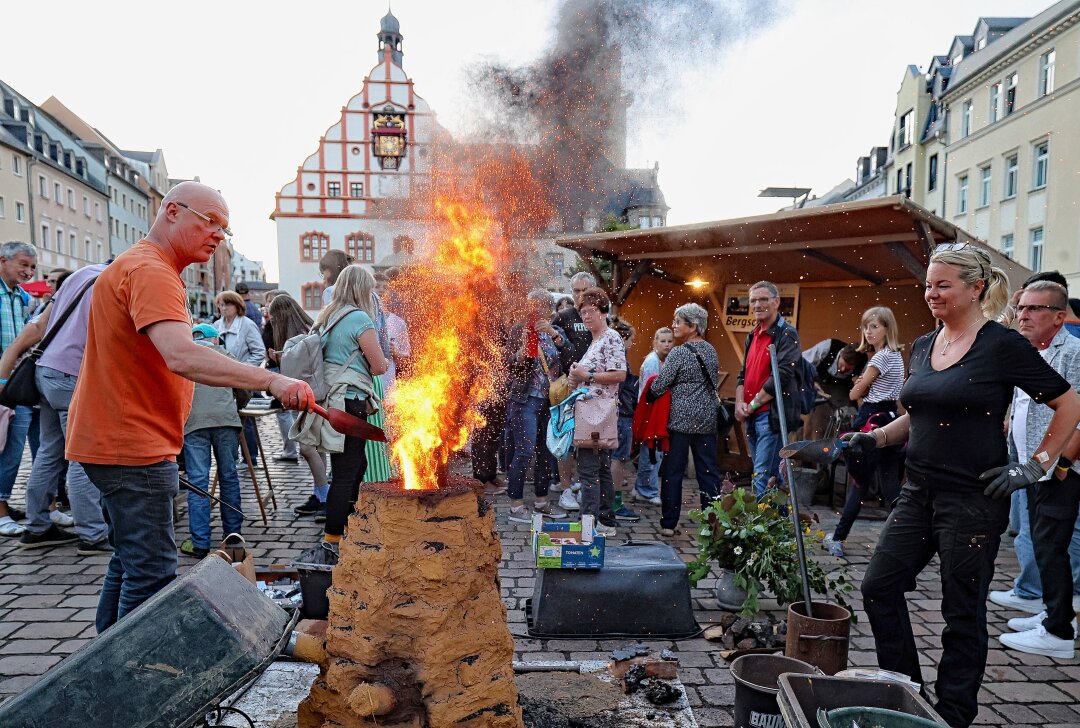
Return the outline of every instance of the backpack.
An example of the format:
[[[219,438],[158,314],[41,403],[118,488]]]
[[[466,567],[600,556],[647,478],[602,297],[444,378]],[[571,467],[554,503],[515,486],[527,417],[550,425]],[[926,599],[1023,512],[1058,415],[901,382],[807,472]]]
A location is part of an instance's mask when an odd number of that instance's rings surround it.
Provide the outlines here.
[[[799,415],[808,415],[813,411],[818,394],[815,387],[816,373],[815,367],[804,357],[799,356],[796,368],[796,403],[799,408]]]
[[[359,309],[351,305],[340,310],[326,323],[325,328],[316,326],[308,333],[295,336],[287,340],[281,352],[279,366],[281,374],[291,378],[305,381],[311,388],[318,403],[327,397],[331,384],[326,381],[322,336],[329,333],[335,325],[350,313]],[[347,369],[360,353],[359,349],[351,355],[341,369]]]

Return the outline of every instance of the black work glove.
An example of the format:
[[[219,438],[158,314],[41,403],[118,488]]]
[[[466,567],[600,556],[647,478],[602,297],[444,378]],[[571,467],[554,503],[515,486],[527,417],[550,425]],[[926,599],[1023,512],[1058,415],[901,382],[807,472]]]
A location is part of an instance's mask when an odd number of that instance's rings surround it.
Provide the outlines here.
[[[856,432],[849,432],[840,437],[841,442],[845,443],[846,447],[859,454],[865,454],[877,448],[877,439],[872,433]]]
[[[996,499],[1001,499],[1020,489],[1026,488],[1044,477],[1046,473],[1034,458],[1024,463],[1011,463],[1007,465],[990,469],[984,472],[979,476],[980,480],[990,482],[984,491],[984,495]]]

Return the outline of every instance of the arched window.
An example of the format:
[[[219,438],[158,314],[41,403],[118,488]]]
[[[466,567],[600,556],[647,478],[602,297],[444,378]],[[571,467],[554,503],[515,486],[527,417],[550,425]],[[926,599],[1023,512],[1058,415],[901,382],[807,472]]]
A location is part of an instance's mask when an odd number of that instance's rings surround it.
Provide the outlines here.
[[[320,282],[315,282],[306,284],[301,287],[301,302],[304,309],[315,311],[322,309],[322,297],[324,289],[324,284]]]
[[[395,237],[393,243],[393,253],[395,254],[414,255],[414,242],[412,238],[406,235],[400,235]]]
[[[361,232],[351,233],[345,237],[345,252],[357,263],[373,264],[375,261],[375,245],[374,236],[369,233]]]
[[[327,253],[330,249],[329,236],[321,232],[313,231],[302,234],[300,238],[300,256],[302,260],[309,261],[319,261],[323,255]]]

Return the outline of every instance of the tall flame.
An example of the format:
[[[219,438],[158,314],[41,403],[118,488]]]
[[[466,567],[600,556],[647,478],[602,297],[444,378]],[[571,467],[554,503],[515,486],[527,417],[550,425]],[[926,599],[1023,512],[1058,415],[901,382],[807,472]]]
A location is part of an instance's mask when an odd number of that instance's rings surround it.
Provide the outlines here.
[[[408,292],[416,332],[410,331],[414,354],[410,375],[396,382],[392,406],[393,458],[400,468],[405,489],[436,489],[452,453],[464,448],[471,428],[485,424],[475,405],[492,395],[499,372],[500,354],[492,323],[500,314],[486,308],[501,299],[499,274],[506,262],[507,242],[499,233],[494,221],[481,204],[460,202],[443,198],[435,201],[439,230],[433,237],[434,248],[423,261],[406,272],[402,285]]]

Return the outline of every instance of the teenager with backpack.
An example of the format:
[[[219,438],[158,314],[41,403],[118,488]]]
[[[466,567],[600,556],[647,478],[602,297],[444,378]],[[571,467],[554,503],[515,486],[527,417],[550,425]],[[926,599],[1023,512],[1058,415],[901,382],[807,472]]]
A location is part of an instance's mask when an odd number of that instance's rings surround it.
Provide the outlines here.
[[[904,379],[904,364],[900,349],[898,326],[891,310],[886,307],[872,307],[863,313],[860,326],[862,338],[857,350],[869,354],[870,358],[863,374],[854,381],[850,394],[851,401],[859,401],[859,408],[853,423],[853,431],[869,432],[885,425],[897,418],[897,402]],[[888,503],[892,504],[900,495],[900,447],[881,447],[865,454],[848,451],[846,461],[853,482],[849,485],[844,510],[831,538],[825,540],[825,548],[834,556],[844,556],[844,543],[859,512],[870,485],[879,473],[882,493]]]
[[[337,279],[330,302],[318,315],[315,325],[320,337],[322,356],[320,371],[314,376],[322,376],[326,394],[318,391],[324,387],[312,386],[324,407],[341,409],[359,418],[367,418],[380,407],[373,379],[387,370],[387,364],[374,327],[373,295],[375,282],[373,276],[359,264],[346,266]],[[345,436],[333,430],[325,420],[307,414],[296,421],[290,435],[301,443],[313,446],[331,455],[332,475],[326,503],[326,518],[322,548],[316,551],[316,557],[324,563],[336,563],[338,547],[368,465],[365,450],[367,440]],[[280,359],[282,372],[293,371],[290,353],[292,347],[287,344]]]

